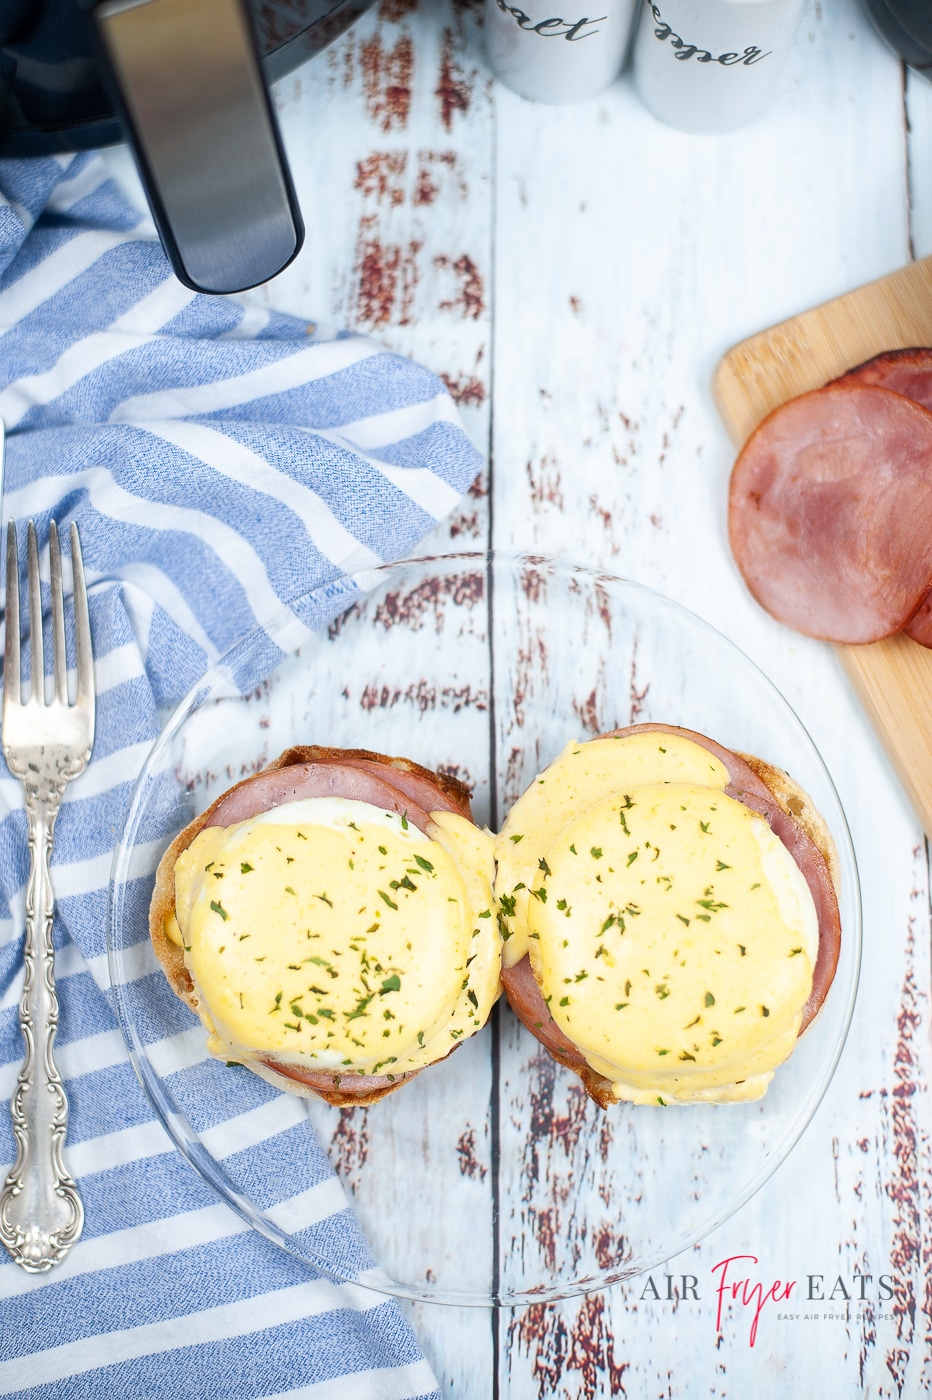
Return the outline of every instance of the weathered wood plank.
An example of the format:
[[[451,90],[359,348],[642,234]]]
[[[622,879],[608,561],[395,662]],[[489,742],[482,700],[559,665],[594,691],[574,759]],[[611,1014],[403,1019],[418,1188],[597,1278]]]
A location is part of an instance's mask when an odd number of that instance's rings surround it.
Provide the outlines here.
[[[760,662],[803,716],[838,783],[860,860],[865,900],[865,969],[852,1037],[825,1103],[792,1158],[750,1204],[668,1273],[697,1275],[699,1301],[641,1300],[638,1284],[501,1320],[501,1395],[593,1398],[611,1393],[737,1396],[753,1392],[873,1396],[920,1393],[930,1317],[921,1254],[931,1236],[927,1202],[919,1186],[928,1156],[928,882],[919,831],[829,650],[771,624],[744,593],[726,550],[723,501],[732,452],[713,414],[707,383],[718,356],[740,337],[898,266],[909,258],[901,74],[851,2],[810,10],[776,104],[759,124],[723,139],[693,139],[659,128],[640,110],[624,82],[595,103],[551,113],[498,92],[494,527],[496,544],[544,549],[597,562],[661,588],[716,623]],[[824,1273],[829,1294],[838,1274],[872,1273],[873,1318],[778,1324],[772,1304],[750,1349],[745,1309],[731,1310],[716,1341],[713,1265],[728,1254],[755,1254],[754,1280],[797,1279]],[[877,1277],[883,1272],[899,1279],[897,1305],[879,1309]],[[553,1242],[559,1264],[573,1244],[569,1230]]]
[[[410,0],[385,0],[329,51],[279,85],[277,97],[283,130],[308,230],[307,245],[291,270],[249,299],[363,332],[441,373],[459,405],[474,443],[485,453],[488,443],[491,353],[492,107],[479,53],[481,43],[475,7],[463,2],[419,7]],[[404,1091],[427,1095],[434,1128],[427,1150],[461,1163],[462,1196],[444,1199],[438,1174],[436,1198],[410,1200],[399,1125],[393,1147],[369,1120],[380,1107],[331,1122],[335,1154],[351,1189],[365,1187],[362,1215],[380,1211],[397,1235],[400,1268],[424,1250],[424,1231],[448,1242],[447,1264],[458,1249],[474,1261],[493,1242],[488,1217],[489,1048],[487,1041],[461,1050],[433,1082],[425,1075]],[[492,1392],[492,1335],[488,1312],[408,1303],[407,1308],[445,1394],[488,1397]],[[426,540],[423,552],[485,548],[488,530],[487,477],[484,472],[458,511]],[[399,723],[393,741],[404,751],[413,727],[403,717],[418,684],[401,646],[391,685],[379,681],[376,719],[394,711]],[[423,635],[449,660],[456,638],[433,629],[443,614],[442,603]],[[486,684],[482,657],[460,656],[475,698]],[[411,1124],[425,1106],[411,1099],[407,1115],[401,1095],[383,1104]],[[354,685],[341,718],[348,723],[353,706],[362,720],[362,690]],[[480,741],[458,725],[470,752]],[[445,1111],[445,1095],[457,1106],[455,1115]],[[482,710],[466,712],[483,727]],[[381,1154],[380,1181],[373,1173]]]

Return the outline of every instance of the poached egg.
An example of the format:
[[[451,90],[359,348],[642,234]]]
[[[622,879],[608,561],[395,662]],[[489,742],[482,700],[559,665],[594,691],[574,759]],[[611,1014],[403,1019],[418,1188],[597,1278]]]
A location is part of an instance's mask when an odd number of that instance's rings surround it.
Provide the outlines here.
[[[501,939],[492,910],[493,839],[461,815],[433,812],[428,836],[400,815],[351,798],[321,797],[286,802],[236,825],[204,827],[175,863],[175,911],[165,930],[183,949],[211,1052],[223,1059],[392,1078],[437,1061],[483,1026],[499,993]]]
[[[776,1068],[794,1049],[820,943],[818,917],[805,876],[763,816],[726,794],[730,774],[718,757],[690,739],[660,730],[570,744],[515,803],[496,843],[498,912],[507,967],[528,954],[537,985],[554,1021],[596,1072],[611,1081],[614,1098],[644,1104],[757,1099],[764,1094]]]

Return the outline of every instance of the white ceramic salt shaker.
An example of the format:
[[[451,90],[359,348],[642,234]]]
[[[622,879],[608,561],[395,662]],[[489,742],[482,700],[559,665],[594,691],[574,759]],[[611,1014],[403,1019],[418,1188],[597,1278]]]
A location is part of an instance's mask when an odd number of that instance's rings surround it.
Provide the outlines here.
[[[806,7],[806,0],[645,0],[635,36],[633,59],[635,89],[649,110],[666,124],[690,132],[725,132],[747,123],[760,113],[770,98]]]
[[[492,69],[501,81],[522,96],[542,103],[557,104],[583,100],[604,90],[616,77],[624,63],[637,0],[485,0],[486,47]]]

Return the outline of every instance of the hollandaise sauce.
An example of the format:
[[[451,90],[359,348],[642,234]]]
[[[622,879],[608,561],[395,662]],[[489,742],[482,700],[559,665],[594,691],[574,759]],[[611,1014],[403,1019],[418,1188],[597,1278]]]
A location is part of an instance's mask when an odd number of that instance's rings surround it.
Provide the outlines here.
[[[499,990],[500,941],[492,911],[492,840],[468,821],[451,813],[436,813],[430,837],[398,815],[349,799],[317,798],[288,803],[232,827],[203,829],[175,864],[176,927],[167,929],[182,944],[214,1053],[233,1060],[271,1056],[290,1064],[350,1073],[395,1075],[435,1061],[483,1025]]]
[[[763,1095],[776,1067],[792,1052],[811,985],[819,938],[817,914],[804,875],[763,818],[725,793],[729,775],[716,756],[683,737],[652,732],[570,746],[514,808],[499,841],[499,909],[506,933],[528,949],[536,979],[554,1020],[596,1071],[611,1080],[616,1098],[647,1104],[755,1099]],[[502,880],[503,862],[523,881]],[[527,839],[528,854],[516,857]]]

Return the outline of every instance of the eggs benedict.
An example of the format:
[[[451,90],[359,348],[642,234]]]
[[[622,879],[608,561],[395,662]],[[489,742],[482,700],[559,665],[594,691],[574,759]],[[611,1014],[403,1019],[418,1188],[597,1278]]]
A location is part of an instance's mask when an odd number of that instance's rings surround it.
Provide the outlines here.
[[[373,1103],[480,1030],[500,992],[501,937],[492,911],[493,839],[473,823],[467,790],[460,782],[407,761],[364,751],[298,747],[223,795],[175,839],[159,865],[150,913],[152,943],[175,992],[199,1015],[208,1033],[208,1049],[222,1059],[244,1064],[278,1087],[323,1098],[332,1104]]]
[[[511,1007],[556,1059],[578,1072],[591,1096],[603,1106],[620,1101],[649,1105],[753,1100],[763,1096],[770,1081],[822,1004],[837,965],[840,937],[837,897],[837,858],[830,834],[805,793],[784,773],[755,758],[736,754],[692,731],[652,724],[630,727],[588,742],[571,743],[515,803],[496,842],[496,907],[504,943],[502,980]]]

